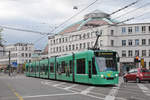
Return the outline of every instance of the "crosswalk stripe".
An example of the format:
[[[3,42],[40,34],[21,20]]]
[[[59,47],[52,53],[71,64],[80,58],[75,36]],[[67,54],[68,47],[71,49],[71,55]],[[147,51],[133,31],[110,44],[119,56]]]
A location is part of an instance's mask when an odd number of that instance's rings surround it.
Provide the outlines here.
[[[81,90],[81,94],[87,95],[90,91],[91,90],[95,87],[90,87],[86,89],[82,91]]]
[[[108,95],[106,96],[104,100],[115,100],[116,95],[118,94],[118,89],[119,91],[120,86],[123,82],[122,77],[120,77],[119,80],[120,80],[118,85],[116,86],[118,87],[113,87],[110,91]]]
[[[150,91],[147,87],[142,84],[137,84],[140,89],[142,90],[145,95],[150,96]]]

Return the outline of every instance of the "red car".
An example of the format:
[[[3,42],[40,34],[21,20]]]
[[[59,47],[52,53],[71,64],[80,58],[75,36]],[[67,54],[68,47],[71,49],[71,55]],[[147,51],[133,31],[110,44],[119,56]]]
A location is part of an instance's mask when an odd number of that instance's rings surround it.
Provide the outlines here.
[[[123,77],[125,82],[132,81],[137,81],[135,82],[140,83],[142,81],[149,81],[150,84],[150,70],[149,70],[145,68],[138,68],[136,69],[131,69],[128,73],[123,76],[125,77]]]

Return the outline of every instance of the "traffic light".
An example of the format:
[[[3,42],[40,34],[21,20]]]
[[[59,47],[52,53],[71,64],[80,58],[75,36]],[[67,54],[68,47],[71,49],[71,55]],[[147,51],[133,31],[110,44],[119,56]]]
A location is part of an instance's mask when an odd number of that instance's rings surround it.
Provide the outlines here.
[[[134,63],[138,63],[139,61],[139,57],[137,55],[134,59]]]

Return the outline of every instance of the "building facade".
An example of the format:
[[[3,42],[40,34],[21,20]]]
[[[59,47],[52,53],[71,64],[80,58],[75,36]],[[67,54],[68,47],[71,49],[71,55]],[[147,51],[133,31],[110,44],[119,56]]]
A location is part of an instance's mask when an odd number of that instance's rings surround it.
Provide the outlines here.
[[[5,52],[3,56],[0,57],[0,64],[7,65],[9,64],[9,52],[8,51],[10,51],[11,63],[14,62],[18,62],[16,63],[21,65],[25,63],[26,62],[31,62],[31,55],[33,54],[34,50],[34,45],[33,44],[23,43],[17,43],[15,44],[4,46],[4,51],[6,51],[8,52]]]
[[[107,14],[103,12],[97,11],[88,14],[84,16],[84,19],[66,28],[59,33],[55,35],[51,36],[48,37],[48,43],[49,47],[48,54],[49,57],[53,57],[58,55],[62,55],[69,54],[69,53],[83,51],[90,47],[93,47],[96,40],[96,33],[98,33],[102,32],[102,35],[98,41],[98,47],[101,49],[105,49],[117,51],[120,57],[120,67],[123,71],[127,67],[131,67],[135,65],[134,60],[135,56],[139,56],[139,58],[144,58],[145,64],[145,65],[148,69],[150,65],[150,23],[144,23],[126,24],[120,25],[116,24],[117,22],[110,18],[108,14]]]

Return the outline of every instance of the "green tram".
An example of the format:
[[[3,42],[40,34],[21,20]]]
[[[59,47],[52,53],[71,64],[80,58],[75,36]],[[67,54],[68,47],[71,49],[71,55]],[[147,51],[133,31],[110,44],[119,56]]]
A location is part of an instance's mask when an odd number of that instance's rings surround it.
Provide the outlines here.
[[[26,64],[26,76],[41,78],[45,78],[50,79],[67,81],[72,82],[89,84],[96,85],[113,85],[118,84],[118,65],[117,63],[119,60],[116,52],[107,50],[89,50],[85,51],[76,53],[69,54],[71,55],[66,55],[58,57],[54,57],[47,59],[42,60],[29,63]]]

